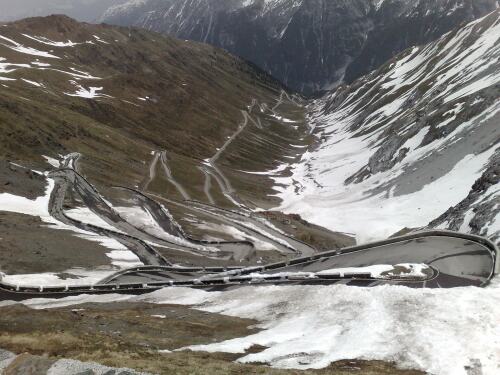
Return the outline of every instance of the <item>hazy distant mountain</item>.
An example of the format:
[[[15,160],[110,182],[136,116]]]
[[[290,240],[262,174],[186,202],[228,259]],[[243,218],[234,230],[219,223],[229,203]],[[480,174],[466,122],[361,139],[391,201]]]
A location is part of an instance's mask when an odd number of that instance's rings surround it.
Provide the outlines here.
[[[10,21],[28,17],[39,16],[44,16],[52,14],[64,14],[81,21],[92,22],[99,18],[105,10],[111,6],[126,2],[128,0],[0,0],[0,21]]]

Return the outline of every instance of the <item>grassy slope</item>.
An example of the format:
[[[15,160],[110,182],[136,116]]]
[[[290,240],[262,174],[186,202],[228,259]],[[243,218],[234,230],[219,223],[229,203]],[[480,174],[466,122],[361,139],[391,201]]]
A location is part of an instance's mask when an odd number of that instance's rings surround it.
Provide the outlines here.
[[[44,84],[45,88],[39,88],[22,81],[1,81],[9,87],[0,86],[0,158],[41,161],[40,154],[55,155],[78,151],[91,159],[87,164],[88,172],[101,182],[109,183],[110,178],[121,182],[140,181],[143,165],[152,149],[167,149],[175,153],[197,159],[209,158],[222,140],[233,132],[241,121],[240,109],[246,108],[253,98],[270,101],[280,92],[277,83],[242,61],[220,50],[201,44],[176,40],[140,30],[82,24],[62,16],[22,20],[3,27],[0,34],[28,46],[46,51],[50,50],[62,59],[39,58],[42,62],[52,64],[51,68],[67,70],[72,68],[87,72],[102,79],[77,81],[81,85],[104,87],[103,93],[114,97],[95,100],[70,97],[63,93],[76,91],[70,81],[73,77],[54,71],[22,68],[6,76],[10,78],[24,78]],[[70,39],[74,42],[93,42],[65,48],[48,46],[26,38],[20,34],[41,35],[58,41]],[[22,54],[0,45],[0,55],[10,63],[27,64],[35,60],[35,56]],[[95,34],[110,44],[96,42]],[[153,100],[142,101],[137,98],[147,96]]]

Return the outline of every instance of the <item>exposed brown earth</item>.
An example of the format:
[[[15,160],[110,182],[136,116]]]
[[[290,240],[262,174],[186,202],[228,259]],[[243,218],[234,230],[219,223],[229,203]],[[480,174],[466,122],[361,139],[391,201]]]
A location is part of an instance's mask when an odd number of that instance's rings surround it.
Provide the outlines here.
[[[324,228],[306,221],[296,214],[285,214],[281,212],[273,211],[266,211],[261,213],[261,216],[268,220],[274,225],[291,235],[295,238],[311,245],[319,251],[323,251],[335,249],[339,249],[350,246],[354,246],[356,243],[354,239],[347,234],[332,232]]]
[[[94,269],[98,267],[112,269],[111,259],[104,255],[112,250],[96,242],[84,239],[76,236],[74,232],[60,229],[51,229],[51,225],[42,222],[39,218],[27,215],[4,212],[0,212],[0,271],[9,274],[18,274],[51,272],[58,273],[73,268],[85,268]]]
[[[6,193],[23,196],[30,199],[34,199],[44,194],[46,186],[46,182],[45,177],[34,172],[30,169],[17,166],[6,160],[0,160],[0,193]]]

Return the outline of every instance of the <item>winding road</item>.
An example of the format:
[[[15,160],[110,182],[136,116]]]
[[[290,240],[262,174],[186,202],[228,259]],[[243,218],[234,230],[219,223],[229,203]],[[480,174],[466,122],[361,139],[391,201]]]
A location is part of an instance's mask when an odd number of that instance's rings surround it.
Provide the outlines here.
[[[177,190],[183,198],[183,199],[187,200],[191,199],[190,196],[183,186],[175,180],[168,165],[168,160],[166,151],[162,151],[160,154],[160,160],[164,170],[166,176],[168,180]]]
[[[146,241],[158,239],[141,231],[126,221],[108,205],[93,186],[75,170],[67,167],[75,165],[79,156],[73,155],[57,170],[48,174],[55,182],[49,205],[50,213],[57,219],[66,224],[115,239],[137,254],[146,265],[120,271],[95,285],[55,287],[47,286],[17,286],[0,281],[0,297],[4,299],[19,300],[36,297],[58,297],[88,293],[145,293],[162,288],[179,286],[217,290],[249,285],[343,284],[357,286],[373,286],[385,284],[402,285],[419,288],[445,288],[465,286],[486,286],[494,275],[499,250],[493,243],[481,237],[445,231],[429,231],[381,241],[371,244],[303,256],[288,261],[253,267],[184,267],[173,265],[156,252]],[[178,203],[194,210],[199,210],[240,227],[253,231],[269,241],[281,242],[286,240],[291,249],[308,252],[307,246],[289,237],[250,215],[222,209],[202,203],[186,201]],[[64,197],[69,187],[73,188],[94,213],[118,230],[112,230],[81,222],[67,216],[63,209]],[[163,206],[144,194],[132,190],[155,220],[169,234],[193,241],[172,218]],[[389,267],[393,271],[386,274],[373,274],[369,268],[375,266]],[[236,251],[235,247],[248,245],[243,242],[226,242],[218,245],[227,246],[227,251]],[[410,272],[413,266],[426,271],[418,274]]]
[[[193,201],[185,188],[176,181],[169,167],[167,153],[163,151],[154,152],[149,171],[137,190],[125,187],[116,187],[131,194],[165,235],[154,233],[126,219],[104,199],[95,187],[78,171],[79,154],[73,153],[64,158],[59,168],[47,174],[55,183],[49,200],[49,212],[56,220],[79,229],[115,239],[136,254],[145,265],[119,271],[94,285],[72,286],[21,286],[5,283],[0,278],[0,299],[20,300],[36,297],[62,297],[70,295],[112,293],[141,294],[167,287],[187,287],[220,290],[248,285],[289,285],[306,284],[319,285],[340,284],[368,287],[387,284],[421,288],[444,288],[487,285],[498,270],[498,247],[483,237],[445,231],[427,231],[345,249],[318,253],[313,247],[290,236],[256,216],[239,201],[229,180],[217,165],[218,159],[251,122],[261,127],[251,116],[254,107],[263,108],[255,99],[246,111],[242,111],[243,122],[201,169],[205,176],[204,190],[210,204]],[[177,223],[168,210],[160,202],[165,202],[211,217],[244,233],[250,238],[270,244],[283,254],[296,258],[283,262],[249,267],[182,267],[165,258],[154,248],[155,244],[174,250],[183,251],[213,259],[226,259],[239,260],[255,257],[255,247],[251,241],[204,241],[193,238]],[[71,218],[64,210],[65,196],[71,188],[91,211],[110,226],[105,228]],[[177,190],[184,200],[178,201],[157,196],[146,191],[156,175],[159,162],[168,180]],[[239,210],[229,210],[216,207],[211,192],[211,176],[215,179],[222,192]],[[292,101],[286,92],[282,92],[278,101],[271,111],[275,111],[282,103],[285,95]],[[386,271],[380,273],[373,270],[381,268]]]
[[[386,284],[399,285],[415,288],[446,288],[470,286],[486,286],[494,275],[498,249],[493,243],[481,237],[445,231],[429,231],[395,238],[367,245],[350,247],[342,250],[319,253],[312,256],[299,258],[289,261],[254,267],[228,269],[216,268],[193,268],[146,266],[122,271],[96,285],[59,287],[19,287],[0,282],[0,297],[4,299],[17,300],[39,297],[61,297],[86,293],[94,294],[113,293],[142,294],[167,287],[188,287],[212,290],[220,290],[251,285],[321,285],[340,284],[369,287]],[[374,275],[365,268],[373,265],[394,265],[394,272],[389,275]],[[425,272],[418,274],[407,273],[409,265],[421,265]]]
[[[202,256],[226,259],[234,258],[234,253],[222,251],[211,247],[210,244],[196,243],[192,241],[183,241],[180,231],[175,229],[177,225],[170,216],[163,215],[161,224],[163,229],[169,229],[165,232],[173,237],[176,241],[161,238],[139,227],[132,224],[122,217],[113,207],[109,206],[107,202],[91,184],[74,170],[67,168],[63,168],[48,174],[56,182],[49,203],[49,211],[54,218],[66,224],[101,235],[107,236],[118,241],[135,253],[144,264],[151,265],[171,265],[168,261],[149,244],[157,244],[170,249],[186,252]],[[81,222],[72,218],[65,214],[63,208],[64,196],[71,186],[91,211],[117,230],[112,230]],[[242,257],[254,250],[247,242],[244,246],[247,251]],[[235,253],[242,254],[242,248],[235,245]]]

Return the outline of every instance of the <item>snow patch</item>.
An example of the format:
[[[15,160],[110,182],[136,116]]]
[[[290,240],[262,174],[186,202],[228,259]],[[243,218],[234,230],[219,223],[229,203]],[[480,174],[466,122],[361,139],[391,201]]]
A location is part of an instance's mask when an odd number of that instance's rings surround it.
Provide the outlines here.
[[[30,47],[26,47],[9,38],[0,35],[0,39],[1,39],[7,42],[9,44],[1,43],[0,44],[17,52],[30,55],[39,56],[56,59],[60,59],[59,57],[52,54],[48,52],[38,50]]]
[[[80,85],[74,81],[69,81],[75,86],[76,86],[77,91],[74,93],[63,93],[66,95],[74,97],[80,97],[88,99],[94,99],[107,97],[108,98],[112,98],[111,96],[103,94],[98,92],[103,90],[103,87],[90,87],[87,89]]]

